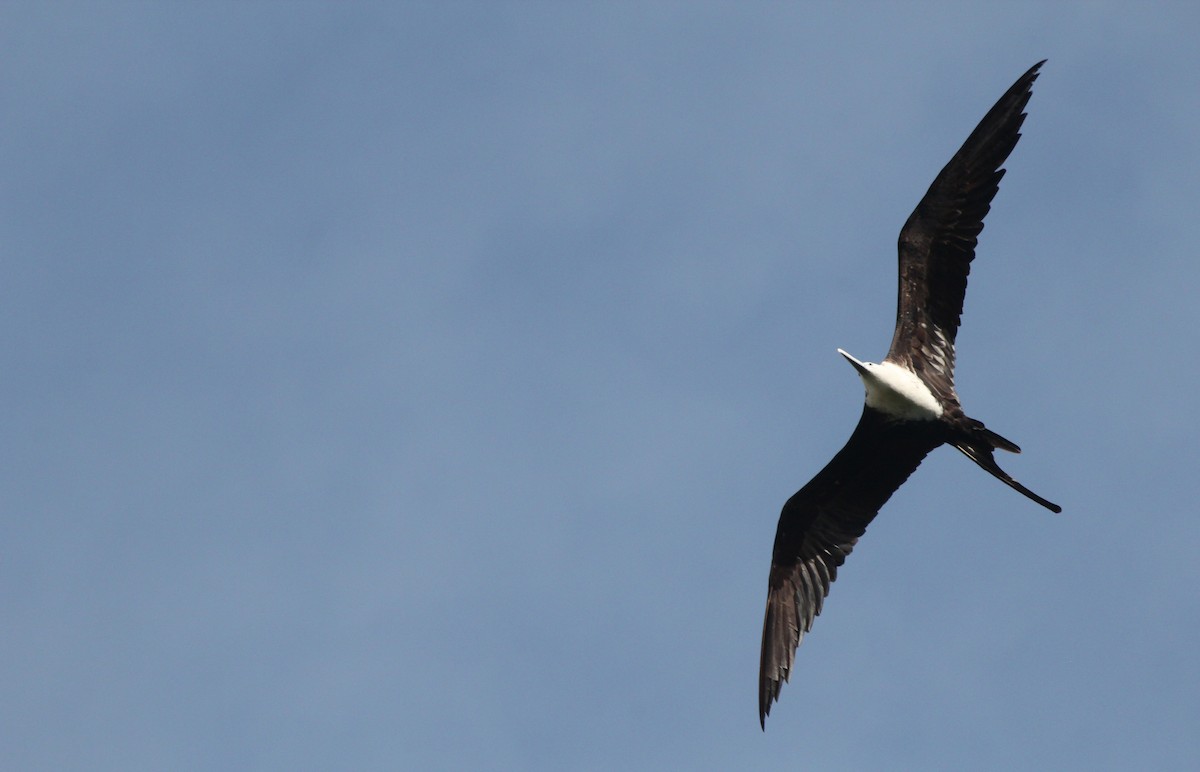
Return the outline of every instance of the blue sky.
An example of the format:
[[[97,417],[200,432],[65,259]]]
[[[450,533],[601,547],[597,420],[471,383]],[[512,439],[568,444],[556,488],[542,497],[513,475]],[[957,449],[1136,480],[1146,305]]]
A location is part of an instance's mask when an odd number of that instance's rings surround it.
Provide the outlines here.
[[[7,769],[963,769],[1185,769],[1200,765],[1200,519],[1196,518],[1200,149],[1200,13],[1182,3],[1128,10],[1120,4],[503,4],[9,4],[0,9],[0,330],[0,485],[0,767]],[[896,233],[930,181],[1005,87],[1038,59],[1049,57],[978,250],[959,341],[958,388],[968,411],[1025,448],[1005,468],[1066,511],[1051,516],[947,449],[938,450],[885,508],[844,568],[763,734],[756,717],[756,668],[771,544],[780,505],[842,445],[860,414],[862,386],[834,349],[876,360],[893,332]]]

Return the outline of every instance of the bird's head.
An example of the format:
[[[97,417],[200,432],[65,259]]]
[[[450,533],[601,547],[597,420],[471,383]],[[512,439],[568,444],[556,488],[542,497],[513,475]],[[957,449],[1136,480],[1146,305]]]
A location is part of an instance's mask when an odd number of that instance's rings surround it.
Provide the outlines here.
[[[849,361],[859,374],[864,385],[866,404],[891,416],[908,420],[937,418],[942,415],[943,407],[927,386],[911,371],[890,362],[876,363],[859,361],[843,350],[838,349],[839,353]]]

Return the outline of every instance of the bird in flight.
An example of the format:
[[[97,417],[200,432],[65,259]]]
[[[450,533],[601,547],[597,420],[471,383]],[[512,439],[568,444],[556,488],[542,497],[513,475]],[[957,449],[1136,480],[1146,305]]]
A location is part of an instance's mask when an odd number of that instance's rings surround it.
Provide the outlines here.
[[[1005,171],[1001,167],[1017,143],[1031,91],[1044,60],[1026,71],[989,111],[937,177],[902,228],[899,237],[899,289],[895,331],[888,354],[881,363],[862,362],[838,349],[860,375],[866,389],[863,415],[848,442],[820,472],[783,505],[773,548],[759,672],[759,710],[761,727],[793,668],[796,649],[821,609],[837,571],[883,505],[934,448],[949,443],[996,478],[1054,513],[1062,508],[1029,490],[1002,470],[994,459],[995,449],[1018,453],[1019,447],[964,413],[954,386],[955,343],[971,263],[982,225]]]

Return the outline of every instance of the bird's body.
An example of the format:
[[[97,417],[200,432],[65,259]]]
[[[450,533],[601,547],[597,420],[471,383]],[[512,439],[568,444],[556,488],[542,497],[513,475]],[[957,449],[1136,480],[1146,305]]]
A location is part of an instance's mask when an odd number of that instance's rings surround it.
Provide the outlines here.
[[[899,291],[896,328],[889,353],[881,364],[861,362],[839,349],[858,372],[866,388],[863,414],[849,441],[817,475],[783,505],[774,545],[760,663],[759,706],[762,725],[792,670],[796,648],[818,614],[838,569],[881,507],[933,449],[949,443],[1006,484],[1055,513],[1062,510],[1004,473],[992,458],[996,449],[1019,453],[1020,448],[964,414],[954,387],[955,342],[970,265],[978,236],[1004,170],[1000,168],[1015,145],[1041,61],[1022,76],[993,107],[938,176],[901,230],[899,241]]]

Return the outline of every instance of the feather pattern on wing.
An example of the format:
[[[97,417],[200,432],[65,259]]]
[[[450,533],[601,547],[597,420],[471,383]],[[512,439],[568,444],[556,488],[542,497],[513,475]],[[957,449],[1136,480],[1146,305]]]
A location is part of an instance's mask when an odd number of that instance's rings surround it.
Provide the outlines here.
[[[777,530],[770,575],[760,666],[759,691],[760,722],[765,724],[766,716],[792,670],[796,648],[813,623],[844,560],[882,506],[934,448],[946,441],[945,428],[939,421],[897,422],[866,406],[861,418],[848,443],[813,479],[784,504]]]
[[[901,230],[898,242],[899,260],[899,281],[896,326],[887,360],[913,369],[939,397],[957,402],[953,381],[956,335],[960,322],[969,271],[983,223],[1004,172],[1002,166],[1018,141],[1031,88],[1044,61],[1033,66],[1013,84],[984,117],[965,142],[937,176]]]

